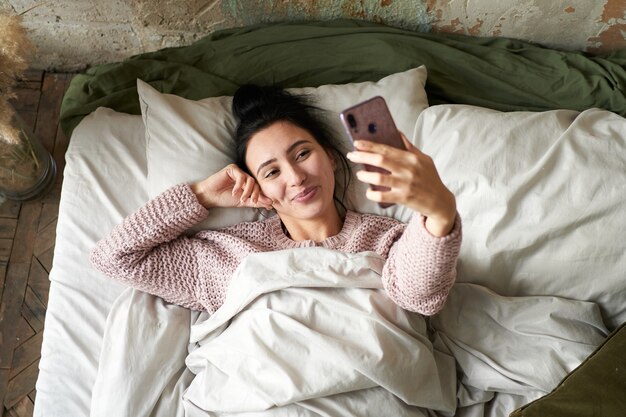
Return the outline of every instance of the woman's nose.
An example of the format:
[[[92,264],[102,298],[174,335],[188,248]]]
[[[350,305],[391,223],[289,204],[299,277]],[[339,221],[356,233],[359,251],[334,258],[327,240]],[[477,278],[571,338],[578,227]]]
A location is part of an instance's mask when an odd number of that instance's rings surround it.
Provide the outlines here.
[[[290,185],[295,186],[299,186],[304,182],[306,178],[306,174],[304,173],[302,169],[295,165],[293,165],[289,167],[289,175]]]

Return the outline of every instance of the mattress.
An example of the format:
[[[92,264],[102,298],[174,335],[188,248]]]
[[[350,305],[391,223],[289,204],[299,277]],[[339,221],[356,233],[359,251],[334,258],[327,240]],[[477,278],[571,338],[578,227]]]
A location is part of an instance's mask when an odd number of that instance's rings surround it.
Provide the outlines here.
[[[122,114],[103,108],[88,116],[72,137],[66,156],[66,165],[60,203],[54,261],[50,275],[50,292],[45,324],[39,375],[36,387],[35,416],[89,416],[91,392],[96,377],[106,318],[114,301],[125,288],[121,285],[106,278],[93,269],[86,255],[91,247],[125,216],[147,201],[145,139],[141,117]]]

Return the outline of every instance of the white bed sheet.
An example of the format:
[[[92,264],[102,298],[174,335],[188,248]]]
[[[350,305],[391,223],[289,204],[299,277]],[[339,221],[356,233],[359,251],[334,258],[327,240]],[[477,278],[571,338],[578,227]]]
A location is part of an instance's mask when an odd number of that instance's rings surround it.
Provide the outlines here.
[[[145,181],[146,175],[145,137],[142,117],[118,113],[106,108],[101,108],[84,119],[74,132],[66,155],[66,165],[60,203],[54,261],[50,275],[51,285],[46,317],[34,414],[39,417],[80,417],[89,415],[92,388],[97,374],[99,355],[107,316],[114,301],[125,288],[121,285],[104,277],[92,268],[86,255],[87,251],[117,223],[147,200]]]

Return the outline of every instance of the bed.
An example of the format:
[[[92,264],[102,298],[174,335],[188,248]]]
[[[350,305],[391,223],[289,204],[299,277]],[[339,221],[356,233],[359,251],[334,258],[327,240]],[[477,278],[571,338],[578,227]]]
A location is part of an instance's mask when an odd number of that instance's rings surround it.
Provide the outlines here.
[[[346,416],[373,415],[506,416],[515,411],[531,415],[533,401],[544,397],[593,360],[608,341],[623,340],[626,317],[626,118],[626,52],[600,58],[556,51],[517,41],[415,33],[364,22],[336,21],[256,26],[219,32],[190,46],[136,56],[124,62],[98,66],[75,78],[64,99],[60,122],[71,139],[66,159],[35,409],[35,416],[168,416],[259,415]],[[465,230],[456,283],[442,312],[430,319],[396,310],[381,302],[376,276],[381,261],[367,253],[351,257],[312,248],[294,271],[293,252],[254,258],[238,272],[239,288],[256,288],[258,292],[228,291],[232,301],[212,316],[168,304],[156,297],[126,288],[94,271],[87,258],[93,245],[128,214],[171,185],[202,179],[232,160],[230,94],[244,82],[275,83],[315,97],[337,130],[336,112],[372,95],[385,96],[400,129],[436,162],[443,180],[456,195]],[[302,365],[301,328],[285,320],[277,329],[239,319],[263,302],[284,305],[280,317],[299,317],[292,300],[310,296],[322,303],[347,297],[361,309],[377,306],[363,322],[364,333],[342,340],[345,327],[321,326],[299,319],[327,350],[307,353],[316,367]],[[253,210],[221,210],[191,231],[219,227],[260,216]],[[384,214],[406,221],[410,214],[400,206],[384,211],[363,198],[363,188],[352,188],[349,204],[360,211]],[[377,343],[404,347],[400,362],[375,352]],[[612,357],[616,371],[606,378],[609,389],[625,379],[623,359]],[[252,327],[276,343],[263,351],[248,339]],[[286,378],[282,362],[301,366],[302,375]],[[390,331],[375,339],[371,317]],[[356,309],[342,316],[345,323],[361,322]],[[274,366],[260,368],[253,359],[261,357]],[[278,276],[271,285],[256,276]],[[322,322],[332,322],[338,312],[329,312]],[[321,264],[329,268],[312,277]],[[284,276],[301,278],[286,283]],[[308,286],[333,289],[321,292]]]

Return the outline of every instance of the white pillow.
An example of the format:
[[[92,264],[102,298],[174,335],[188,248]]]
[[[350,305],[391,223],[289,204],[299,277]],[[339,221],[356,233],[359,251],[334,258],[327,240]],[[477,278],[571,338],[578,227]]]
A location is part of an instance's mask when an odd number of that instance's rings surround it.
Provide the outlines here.
[[[610,328],[626,320],[626,214],[626,119],[607,111],[593,109],[582,112],[559,110],[539,113],[527,112],[505,113],[482,108],[459,105],[431,106],[421,114],[415,129],[415,144],[434,159],[444,183],[454,192],[463,222],[464,238],[458,268],[458,280],[485,285],[503,295],[555,295],[573,299],[594,301],[600,305]]]
[[[169,187],[179,183],[201,181],[235,160],[234,134],[236,123],[231,111],[232,97],[219,97],[194,101],[170,94],[163,94],[139,79],[137,84],[143,118],[146,131],[148,167],[148,190],[150,197],[154,197]],[[377,95],[384,97],[399,129],[409,136],[419,115],[429,105],[424,87],[427,76],[426,67],[421,67],[390,75],[376,82],[368,82],[339,85],[326,85],[315,88],[295,88],[288,91],[314,96],[317,106],[329,111],[329,122],[336,133],[339,146],[347,151],[352,146],[340,123],[338,113],[348,107]],[[364,212],[384,214],[407,221],[411,215],[409,210],[399,206],[383,209],[365,198],[366,185],[353,180],[347,203],[349,207]],[[241,222],[261,219],[259,212],[253,208],[213,209],[207,220],[196,226],[194,230],[220,228]]]

